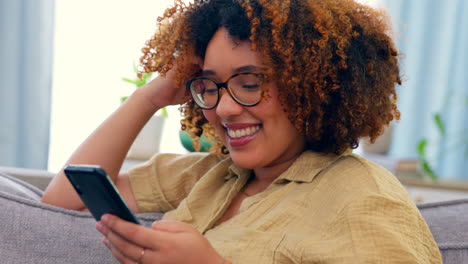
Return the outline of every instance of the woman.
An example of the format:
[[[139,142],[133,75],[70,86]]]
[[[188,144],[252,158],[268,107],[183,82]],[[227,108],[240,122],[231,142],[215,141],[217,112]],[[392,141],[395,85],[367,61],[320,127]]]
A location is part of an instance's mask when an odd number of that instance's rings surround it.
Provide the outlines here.
[[[292,262],[369,263],[388,261],[406,263],[441,263],[440,253],[426,224],[397,179],[383,168],[351,153],[362,136],[374,140],[391,120],[400,118],[396,103],[395,85],[400,83],[397,52],[391,39],[387,34],[389,29],[384,14],[349,0],[270,1],[199,0],[188,6],[179,1],[159,19],[159,29],[143,49],[142,65],[145,72],[157,71],[162,75],[139,89],[80,146],[67,163],[99,164],[110,174],[131,208],[135,212],[157,211],[165,212],[164,220],[155,222],[151,228],[138,226],[106,214],[96,226],[104,236],[103,241],[121,263],[288,263]],[[162,106],[183,103],[183,128],[196,137],[203,133],[215,142],[214,153],[181,155],[159,154],[146,163],[124,174],[118,171],[132,142],[147,120]],[[61,171],[46,190],[43,202],[77,210],[86,210]]]

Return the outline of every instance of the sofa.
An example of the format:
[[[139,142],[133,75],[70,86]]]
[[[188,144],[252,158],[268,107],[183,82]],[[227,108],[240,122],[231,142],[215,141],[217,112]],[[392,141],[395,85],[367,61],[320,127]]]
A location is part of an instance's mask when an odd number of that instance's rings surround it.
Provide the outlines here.
[[[0,167],[0,263],[117,263],[101,242],[101,236],[95,229],[95,221],[89,213],[72,211],[40,203],[39,200],[43,191],[54,174],[45,171]],[[444,263],[449,264],[455,264],[468,263],[468,199],[455,200],[416,204],[428,224],[441,251]],[[139,214],[137,216],[144,226],[150,226],[152,222],[161,218],[163,214],[157,213]]]

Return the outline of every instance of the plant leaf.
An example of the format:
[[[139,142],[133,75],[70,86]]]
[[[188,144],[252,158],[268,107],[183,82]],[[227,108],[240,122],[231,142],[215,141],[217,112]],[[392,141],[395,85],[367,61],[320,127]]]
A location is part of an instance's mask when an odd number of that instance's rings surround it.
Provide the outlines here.
[[[422,168],[425,174],[426,174],[430,177],[432,181],[436,181],[438,180],[438,176],[435,173],[428,161],[424,159],[422,162]]]
[[[425,155],[425,150],[428,142],[427,139],[423,139],[418,142],[417,147],[418,154],[421,159],[424,159]]]
[[[438,128],[440,133],[444,136],[446,135],[446,130],[443,122],[440,113],[436,113],[433,117],[437,127]]]
[[[147,73],[143,74],[142,79],[145,80],[149,79],[152,75],[152,72]]]
[[[168,113],[166,108],[164,107],[162,108],[161,109],[161,116],[164,117],[168,117]]]
[[[129,79],[127,78],[122,78],[122,80],[129,83],[137,85],[135,84],[137,84],[139,80],[138,79],[136,80]]]
[[[135,84],[137,87],[138,88],[142,86],[146,83],[145,80],[137,79],[139,80],[135,82]]]

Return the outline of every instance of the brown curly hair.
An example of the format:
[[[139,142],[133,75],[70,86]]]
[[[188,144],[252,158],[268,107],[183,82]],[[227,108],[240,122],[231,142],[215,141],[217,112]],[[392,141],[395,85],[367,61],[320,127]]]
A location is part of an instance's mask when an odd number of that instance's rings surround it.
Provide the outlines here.
[[[396,104],[397,96],[395,86],[401,82],[397,50],[390,36],[390,26],[385,12],[348,0],[197,0],[189,4],[176,0],[174,6],[166,10],[163,16],[158,18],[158,30],[146,44],[141,58],[142,72],[158,72],[163,75],[174,65],[178,65],[176,77],[180,85],[194,75],[192,61],[194,57],[204,57],[206,48],[211,38],[219,28],[224,27],[234,39],[251,41],[252,49],[261,54],[266,65],[271,69],[269,74],[280,88],[280,101],[290,120],[306,138],[306,148],[314,151],[339,154],[350,148],[357,148],[360,137],[368,137],[373,141],[380,135],[389,122],[400,117]],[[184,118],[181,122],[183,128],[198,139],[202,134],[215,140],[214,130],[203,116],[201,109],[189,98],[181,108]],[[217,143],[217,150],[226,148]]]

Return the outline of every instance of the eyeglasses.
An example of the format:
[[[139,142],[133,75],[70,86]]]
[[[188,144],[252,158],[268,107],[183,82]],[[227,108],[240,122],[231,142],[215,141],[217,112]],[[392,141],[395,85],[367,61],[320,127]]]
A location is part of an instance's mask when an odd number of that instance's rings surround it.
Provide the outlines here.
[[[248,107],[257,105],[260,101],[262,97],[262,84],[265,78],[264,74],[247,72],[243,73],[238,73],[231,76],[226,82],[218,83],[208,78],[204,77],[195,78],[187,81],[185,85],[190,92],[196,104],[203,109],[211,109],[217,106],[220,98],[220,89],[225,88],[233,99],[242,106],[246,106]]]

